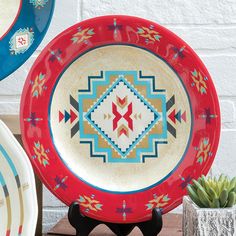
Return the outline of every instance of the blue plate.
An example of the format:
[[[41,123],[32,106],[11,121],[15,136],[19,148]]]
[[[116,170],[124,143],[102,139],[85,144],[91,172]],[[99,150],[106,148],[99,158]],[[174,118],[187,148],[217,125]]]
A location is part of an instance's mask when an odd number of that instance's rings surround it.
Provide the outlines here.
[[[54,8],[55,0],[19,0],[19,8],[14,21],[8,29],[0,35],[0,81],[7,77],[8,75],[12,73],[17,69],[29,58],[39,45],[43,39],[46,33],[50,23],[53,13]],[[9,6],[7,2],[7,7]]]

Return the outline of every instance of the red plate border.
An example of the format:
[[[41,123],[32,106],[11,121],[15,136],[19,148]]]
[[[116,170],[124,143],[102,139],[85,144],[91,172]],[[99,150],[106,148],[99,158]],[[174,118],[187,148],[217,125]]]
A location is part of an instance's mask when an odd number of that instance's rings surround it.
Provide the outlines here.
[[[110,222],[123,223],[141,222],[150,219],[153,206],[162,208],[163,213],[167,213],[182,202],[182,198],[186,193],[186,186],[193,178],[197,178],[202,174],[207,174],[215,157],[220,137],[220,111],[218,99],[213,82],[206,68],[193,50],[180,38],[165,28],[153,22],[138,17],[115,15],[111,15],[89,19],[75,25],[58,35],[43,51],[37,59],[32,68],[25,83],[21,101],[20,120],[23,142],[27,153],[37,174],[54,195],[69,206],[73,201],[78,200],[85,215],[96,219]],[[175,71],[181,79],[191,99],[193,122],[192,138],[184,159],[170,177],[158,185],[141,192],[124,194],[111,193],[94,188],[77,178],[66,166],[61,160],[56,151],[50,135],[50,128],[48,124],[48,108],[52,91],[57,80],[63,72],[71,63],[79,55],[93,48],[109,44],[119,44],[119,43],[132,45],[144,48],[164,59]],[[80,31],[80,35],[74,43],[73,38]],[[139,29],[141,29],[144,35],[140,34]]]

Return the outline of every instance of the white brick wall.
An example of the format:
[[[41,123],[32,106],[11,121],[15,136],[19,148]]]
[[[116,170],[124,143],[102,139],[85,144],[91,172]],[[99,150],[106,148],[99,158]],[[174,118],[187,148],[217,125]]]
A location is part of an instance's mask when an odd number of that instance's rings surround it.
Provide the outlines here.
[[[231,176],[235,175],[236,161],[235,155],[236,151],[236,0],[138,0],[56,0],[56,4],[55,13],[47,35],[43,42],[33,56],[17,71],[8,78],[0,83],[0,114],[14,114],[19,112],[19,102],[23,84],[29,69],[35,59],[45,45],[59,33],[70,26],[83,19],[106,14],[128,14],[146,18],[157,22],[165,26],[183,38],[187,43],[193,47],[205,63],[213,78],[219,95],[222,114],[222,132],[219,150],[212,169],[212,174],[226,173]],[[58,201],[45,189],[44,194],[44,221],[45,231],[49,228],[67,212],[66,208]],[[181,208],[177,211],[180,212]]]

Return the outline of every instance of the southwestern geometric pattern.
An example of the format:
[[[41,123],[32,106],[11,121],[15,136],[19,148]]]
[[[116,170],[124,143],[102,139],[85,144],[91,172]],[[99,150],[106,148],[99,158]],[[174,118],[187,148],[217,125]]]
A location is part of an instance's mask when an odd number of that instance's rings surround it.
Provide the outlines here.
[[[27,151],[30,156],[35,155],[32,153],[32,146],[39,140],[47,148],[50,147],[50,157],[53,157],[46,169],[39,164],[37,159],[32,160],[34,164],[40,171],[39,174],[50,188],[52,190],[57,189],[57,196],[67,204],[75,200],[76,195],[82,209],[86,216],[122,224],[122,219],[128,223],[137,220],[147,221],[153,208],[158,207],[163,209],[163,215],[178,205],[191,178],[199,177],[203,170],[209,170],[218,144],[220,113],[216,93],[206,69],[192,53],[189,47],[182,41],[165,31],[165,29],[151,22],[135,18],[114,16],[99,18],[75,26],[59,37],[46,48],[39,61],[34,65],[34,75],[40,73],[39,68],[45,68],[47,90],[43,92],[43,96],[33,98],[29,96],[30,85],[24,89],[22,118],[29,118],[31,113],[36,112],[36,117],[43,118],[42,122],[37,122],[37,131],[31,123],[23,122],[24,138],[28,147]],[[136,125],[146,115],[143,114],[143,107],[137,110],[135,106],[137,104],[148,109],[147,123],[143,125],[144,137],[133,143],[135,138],[140,138]],[[126,156],[122,156],[127,144],[119,141],[120,138],[129,139],[134,148],[128,152]],[[134,164],[137,169],[136,175],[133,177],[129,175],[130,165],[126,162],[133,160],[134,163],[146,162],[145,164]],[[93,60],[107,55],[102,68],[111,68],[107,70],[129,70],[122,73],[122,71],[114,71],[113,74],[107,75],[106,69],[102,69],[99,60]],[[142,48],[157,56],[157,60],[147,61],[152,55],[147,56],[140,52]],[[72,96],[78,105],[77,109],[70,104],[69,97]],[[102,204],[101,210],[97,211],[89,209],[94,206],[93,204]],[[143,173],[147,173],[151,183],[143,182]],[[70,135],[71,128],[78,123],[73,137]],[[116,170],[125,169],[122,175],[116,175]],[[67,150],[71,150],[70,147],[77,149],[72,156]],[[106,122],[113,132],[103,129]],[[112,179],[116,177],[117,185],[112,187]],[[189,158],[196,158],[192,161],[193,165],[189,168]],[[134,51],[131,45],[137,45],[140,49]],[[110,88],[120,79],[119,83],[113,90]],[[64,141],[69,149],[66,150],[62,146]],[[205,98],[203,103],[198,102],[203,95]],[[156,122],[149,131],[147,130],[151,123]],[[51,177],[46,179],[44,177],[51,171]],[[50,62],[47,68],[44,65],[45,60]],[[115,91],[123,87],[122,94]],[[155,99],[148,95],[161,95]],[[108,102],[104,96],[107,93],[107,99],[115,98]],[[59,71],[64,71],[62,77],[59,76]],[[184,151],[183,158],[180,160],[180,154]],[[92,178],[91,172],[99,178]],[[206,157],[201,159],[204,150]],[[73,63],[66,73],[69,64]],[[125,162],[117,165],[114,162]],[[127,55],[127,63],[123,55]],[[28,77],[28,84],[32,78]],[[211,148],[205,152],[210,144]],[[81,57],[75,62],[76,57]],[[137,181],[132,185],[132,180]],[[108,46],[104,48],[98,45]],[[202,144],[203,138],[207,138]],[[39,108],[45,106],[47,109]],[[103,164],[102,161],[110,163]],[[137,93],[131,90],[135,89]],[[170,169],[170,175],[167,175]],[[114,204],[114,195],[116,200]],[[84,66],[86,63],[89,67]],[[165,145],[160,144],[162,141]],[[119,148],[119,152],[115,148]],[[158,168],[158,172],[154,168]]]
[[[80,206],[84,207],[86,212],[92,211],[96,212],[98,211],[102,211],[103,204],[102,204],[97,200],[95,199],[95,195],[91,195],[91,197],[89,197],[85,195],[80,195],[80,196],[78,200],[78,201],[80,204]]]
[[[156,89],[155,76],[144,76],[141,71],[101,71],[99,76],[89,76],[87,88],[79,90],[78,101],[70,95],[70,108],[57,111],[59,123],[68,123],[71,128],[71,139],[79,132],[80,143],[89,145],[90,152],[90,156],[102,158],[104,162],[113,163],[113,162],[128,163],[144,163],[146,158],[158,158],[158,145],[168,143],[167,138],[168,133],[177,138],[177,123],[187,123],[187,112],[177,108],[175,94],[166,101],[166,89]]]
[[[128,214],[132,214],[133,212],[132,208],[128,207],[126,202],[124,199],[123,202],[122,207],[117,208],[116,211],[117,214],[121,214],[123,218],[123,221],[126,221],[127,217]]]
[[[48,0],[30,0],[30,4],[31,2],[35,7],[35,8],[39,9],[43,7],[47,4]]]
[[[159,143],[167,143],[167,136],[166,105],[165,90],[156,90],[153,76],[143,76],[142,72],[132,71],[107,71],[100,74],[102,75],[95,77],[90,77],[88,81],[88,89],[84,90],[79,90],[80,132],[80,142],[85,143],[90,145],[91,156],[102,157],[105,162],[122,162],[137,163],[144,162],[146,158],[150,157],[155,158],[158,156],[158,149],[157,147]]]
[[[202,166],[202,163],[206,162],[208,158],[212,156],[214,154],[211,151],[211,143],[209,142],[209,138],[206,137],[204,138],[200,141],[199,147],[195,147],[195,150],[197,150],[197,156],[196,154],[197,163],[200,163]]]
[[[45,167],[47,167],[50,163],[49,164],[49,159],[48,155],[49,151],[48,149],[44,149],[46,148],[38,141],[39,142],[35,142],[34,145],[33,149],[34,151],[34,155],[32,157],[33,159],[37,159],[40,164],[41,165]]]
[[[60,124],[63,120],[65,124],[66,123],[69,121],[72,126],[71,131],[71,138],[73,138],[75,134],[79,131],[79,123],[78,119],[79,107],[78,103],[70,94],[70,105],[71,107],[69,113],[67,110],[61,111],[59,111],[59,122]]]
[[[212,114],[211,112],[211,108],[209,107],[207,108],[205,108],[203,114],[200,115],[200,118],[202,118],[206,120],[206,124],[211,124],[212,120],[216,119],[218,116],[216,114]]]
[[[112,86],[87,113],[85,117],[94,128],[117,150],[123,158],[127,155],[147,132],[152,128],[161,117],[150,104],[147,103],[129,83],[125,80],[124,75],[119,75],[119,77],[115,83]],[[127,94],[121,99],[122,94]],[[105,119],[107,115],[108,119]]]
[[[175,95],[174,95],[167,101],[166,105],[167,119],[168,117],[167,125],[167,129],[170,134],[175,138],[177,137],[176,128],[175,129],[176,123],[177,120],[180,123],[182,123],[182,121],[186,123],[187,119],[187,113],[186,111],[182,111],[180,110],[176,111],[175,106],[176,105],[175,100]]]
[[[34,41],[34,33],[32,29],[30,28],[23,28],[25,29],[20,29],[15,32],[15,33],[11,38],[9,43],[10,45],[10,51],[12,55],[16,55],[25,53],[33,43]]]
[[[65,191],[67,188],[68,187],[65,182],[67,181],[68,177],[69,176],[66,176],[62,178],[58,176],[56,176],[54,180],[56,184],[54,188],[54,192],[55,191],[59,189],[61,189]]]
[[[153,199],[150,200],[146,205],[147,209],[145,210],[151,210],[155,208],[158,208],[162,210],[163,207],[167,205],[170,199],[167,193],[165,196],[164,194],[159,196],[157,194],[153,194]]]

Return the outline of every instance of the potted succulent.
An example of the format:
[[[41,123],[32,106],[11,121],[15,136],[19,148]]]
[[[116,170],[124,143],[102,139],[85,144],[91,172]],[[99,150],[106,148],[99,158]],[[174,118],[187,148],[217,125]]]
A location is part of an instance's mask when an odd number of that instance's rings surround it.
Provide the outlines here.
[[[236,177],[230,180],[227,176],[221,175],[218,179],[214,177],[214,178],[202,176],[197,180],[193,180],[191,185],[190,183],[187,188],[188,192],[188,196],[185,196],[183,200],[183,236],[235,236],[236,234]]]

